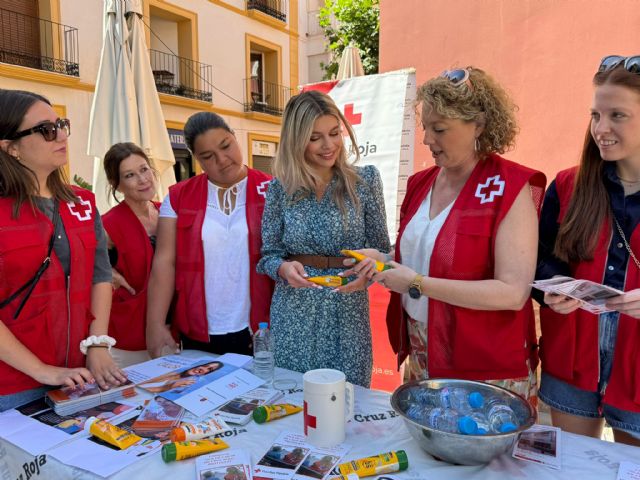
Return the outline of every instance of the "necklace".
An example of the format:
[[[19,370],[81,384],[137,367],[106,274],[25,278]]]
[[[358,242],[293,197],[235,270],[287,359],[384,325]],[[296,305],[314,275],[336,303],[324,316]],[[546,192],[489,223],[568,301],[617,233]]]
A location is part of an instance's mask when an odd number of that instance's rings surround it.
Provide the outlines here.
[[[613,213],[612,211],[612,216],[616,225],[618,232],[622,239],[626,249],[630,255],[637,267],[640,269],[640,262],[637,258],[632,250],[620,225],[617,219]]]

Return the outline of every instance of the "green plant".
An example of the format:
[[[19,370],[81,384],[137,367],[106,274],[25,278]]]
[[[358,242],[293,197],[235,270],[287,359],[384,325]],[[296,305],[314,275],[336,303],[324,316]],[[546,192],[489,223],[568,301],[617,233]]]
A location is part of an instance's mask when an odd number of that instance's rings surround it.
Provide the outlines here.
[[[93,185],[88,182],[81,177],[76,174],[74,174],[73,178],[73,182],[77,185],[83,188],[92,191],[93,189]]]
[[[378,72],[379,47],[379,0],[325,0],[325,6],[319,10],[319,24],[323,31],[328,43],[329,50],[332,54],[332,60],[327,64],[320,64],[325,72],[325,79],[332,79],[338,72],[338,63],[344,49],[351,43],[359,49],[365,74],[374,74]]]

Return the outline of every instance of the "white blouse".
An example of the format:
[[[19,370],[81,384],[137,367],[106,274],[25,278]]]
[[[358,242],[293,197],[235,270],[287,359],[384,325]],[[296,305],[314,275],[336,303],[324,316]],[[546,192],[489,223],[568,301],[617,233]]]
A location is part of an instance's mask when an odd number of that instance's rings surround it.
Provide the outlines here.
[[[401,238],[400,251],[402,263],[415,271],[424,275],[428,275],[431,257],[436,239],[444,223],[450,212],[454,202],[452,202],[434,218],[430,219],[429,215],[432,191],[431,189],[427,196],[420,206],[418,210],[406,226]],[[428,298],[424,295],[417,299],[413,299],[407,294],[402,294],[402,305],[410,317],[417,321],[426,323],[428,319]]]
[[[205,264],[204,272],[205,296],[209,335],[218,335],[240,331],[248,327],[251,307],[249,276],[250,272],[248,236],[248,228],[246,218],[246,195],[247,177],[225,191],[221,206],[218,193],[221,188],[208,181],[207,206],[201,234]],[[159,217],[177,218],[167,194],[160,209]],[[235,205],[232,211],[232,198],[235,193]]]

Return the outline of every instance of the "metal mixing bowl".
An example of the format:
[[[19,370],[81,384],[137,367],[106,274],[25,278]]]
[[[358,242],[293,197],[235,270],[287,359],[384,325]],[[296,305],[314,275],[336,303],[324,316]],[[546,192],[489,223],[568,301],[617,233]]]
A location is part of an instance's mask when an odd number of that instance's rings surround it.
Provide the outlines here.
[[[528,402],[521,396],[503,388],[481,382],[452,379],[432,379],[405,383],[395,390],[391,398],[391,404],[394,410],[402,416],[410,433],[424,451],[435,457],[453,464],[470,465],[485,464],[503,453],[510,452],[521,432],[529,428],[536,422],[537,414]],[[416,387],[438,389],[446,387],[460,387],[479,392],[486,398],[493,395],[501,397],[515,412],[519,421],[519,429],[507,433],[480,435],[466,435],[450,433],[433,429],[418,423],[409,418],[405,412],[411,404],[409,390]]]

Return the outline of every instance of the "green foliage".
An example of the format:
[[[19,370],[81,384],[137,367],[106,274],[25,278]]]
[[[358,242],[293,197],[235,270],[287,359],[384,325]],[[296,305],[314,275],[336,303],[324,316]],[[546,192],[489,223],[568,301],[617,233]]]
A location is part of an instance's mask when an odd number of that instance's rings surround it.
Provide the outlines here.
[[[73,179],[74,183],[82,188],[92,191],[93,190],[93,186],[81,177],[76,174],[74,174]]]
[[[338,62],[344,49],[351,43],[360,50],[365,74],[374,74],[378,72],[379,43],[379,0],[325,0],[325,6],[319,10],[319,23],[328,41],[328,47],[333,56],[330,63],[321,65],[325,72],[325,79],[332,79],[338,72]],[[332,19],[335,19],[336,28],[332,24]]]

